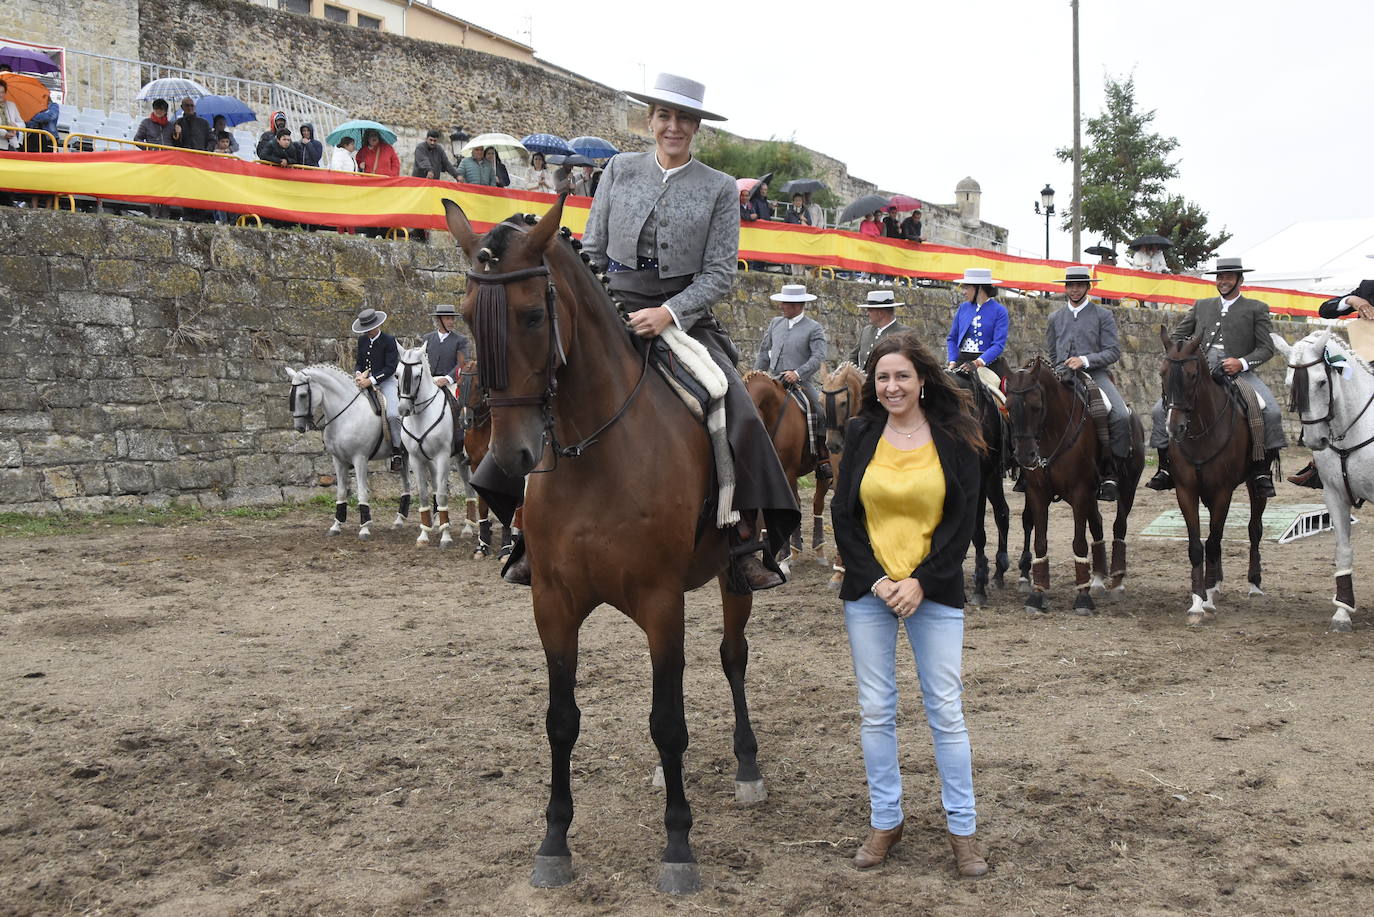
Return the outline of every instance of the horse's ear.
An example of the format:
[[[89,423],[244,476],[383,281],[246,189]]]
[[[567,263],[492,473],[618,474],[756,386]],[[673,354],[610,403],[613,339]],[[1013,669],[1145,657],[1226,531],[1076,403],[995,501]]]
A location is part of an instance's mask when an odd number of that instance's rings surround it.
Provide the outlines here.
[[[288,379],[293,382],[295,381],[297,374],[295,370],[288,366],[284,366],[284,371]]]
[[[1164,350],[1168,351],[1170,344],[1170,340],[1166,326],[1162,323],[1159,328],[1160,339]]]
[[[461,208],[456,202],[445,197],[442,202],[445,208],[447,225],[450,232],[464,252],[471,258],[479,240],[477,235],[473,232],[470,222]]]
[[[537,252],[542,253],[556,235],[560,227],[562,213],[567,193],[559,194],[558,201],[542,216],[526,236],[525,247],[532,253]]]

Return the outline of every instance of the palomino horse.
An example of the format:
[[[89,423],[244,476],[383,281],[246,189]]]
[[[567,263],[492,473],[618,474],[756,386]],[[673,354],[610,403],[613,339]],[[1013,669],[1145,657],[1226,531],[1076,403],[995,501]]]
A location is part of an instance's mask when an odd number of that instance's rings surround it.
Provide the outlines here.
[[[398,412],[401,418],[402,437],[408,451],[410,468],[416,478],[419,488],[421,526],[416,545],[428,545],[431,531],[438,531],[438,548],[444,549],[451,546],[448,498],[450,465],[454,450],[456,430],[455,412],[450,403],[451,397],[434,382],[427,356],[427,344],[422,343],[419,347],[401,350],[399,359]],[[437,518],[431,517],[431,505]]]
[[[468,477],[488,453],[491,433],[489,407],[478,380],[478,369],[475,361],[468,361],[460,372],[458,398],[464,435],[464,468]],[[494,526],[494,516],[484,498],[469,488],[470,494],[467,500],[467,523],[464,534],[469,534],[469,526],[476,524],[477,544],[473,554],[473,560],[490,557]],[[518,533],[523,510],[517,510],[512,525],[502,524],[502,538],[498,555],[502,560],[510,553],[515,537]]]
[[[1304,442],[1310,447],[1324,486],[1323,495],[1336,536],[1335,567],[1336,590],[1333,602],[1337,608],[1328,626],[1331,631],[1348,632],[1352,629],[1350,616],[1356,606],[1353,585],[1353,554],[1350,510],[1359,500],[1374,500],[1374,370],[1338,337],[1332,336],[1327,328],[1304,337],[1287,352],[1292,373],[1292,410],[1297,412],[1303,427]]]
[[[811,438],[805,413],[785,384],[762,370],[752,370],[744,375],[743,382],[769,434],[795,498],[800,502],[798,481],[802,476],[815,470],[817,461],[809,442]],[[818,482],[816,499],[823,510],[824,491]],[[799,529],[793,538],[799,551],[804,547]],[[780,556],[779,561],[785,575],[789,573],[785,559]]]
[[[552,758],[546,833],[536,855],[531,884],[542,887],[564,885],[573,877],[567,834],[574,813],[569,768],[581,717],[575,700],[579,626],[599,604],[611,604],[636,623],[647,636],[653,683],[649,728],[660,758],[666,790],[665,843],[658,888],[671,893],[693,892],[701,883],[689,840],[692,817],[683,782],[683,754],[688,744],[683,695],[685,592],[715,577],[720,582],[724,619],[720,658],[730,685],[735,712],[736,800],[747,802],[765,799],[745,693],[748,646],[744,634],[753,599],[724,588],[730,548],[714,511],[713,454],[706,430],[647,361],[606,292],[558,230],[565,197],[532,227],[507,221],[479,238],[456,203],[445,199],[448,227],[473,264],[462,312],[473,332],[482,384],[489,393],[492,435],[488,459],[510,477],[529,475],[524,499],[534,615],[549,671],[549,700],[546,723]]]
[[[1169,454],[1178,503],[1188,529],[1188,555],[1192,569],[1192,601],[1185,620],[1190,627],[1202,624],[1205,618],[1214,615],[1223,580],[1221,543],[1234,489],[1244,481],[1248,489],[1251,510],[1248,528],[1250,543],[1248,578],[1250,595],[1262,594],[1260,544],[1265,497],[1256,493],[1253,481],[1247,474],[1251,447],[1250,428],[1243,409],[1225,385],[1214,380],[1198,338],[1174,342],[1162,326],[1160,332],[1165,352],[1161,370],[1169,436]],[[1204,548],[1200,533],[1199,500],[1209,509],[1210,531]]]
[[[1014,455],[1026,479],[1026,508],[1023,514],[1024,544],[1020,562],[1021,581],[1029,589],[1024,610],[1036,614],[1043,613],[1049,581],[1047,533],[1049,506],[1054,497],[1062,497],[1072,508],[1074,520],[1073,548],[1077,594],[1073,606],[1077,614],[1088,615],[1096,609],[1092,594],[1110,589],[1113,599],[1125,595],[1124,579],[1127,571],[1126,540],[1127,525],[1144,463],[1143,428],[1137,415],[1131,418],[1132,453],[1127,473],[1119,483],[1109,575],[1101,514],[1097,504],[1099,442],[1085,399],[1073,386],[1065,384],[1043,358],[1038,357],[1005,379]],[[1092,531],[1091,557],[1084,526]],[[1031,553],[1032,528],[1034,533],[1034,558]]]
[[[861,392],[864,379],[864,372],[852,362],[845,361],[827,376],[821,388],[821,396],[826,446],[831,458],[831,469],[838,469],[843,454],[844,430],[849,420],[861,411]],[[819,554],[824,544],[824,497],[834,480],[817,481],[816,493],[813,503],[813,546]],[[837,556],[834,563],[835,569],[829,584],[837,592],[843,580],[843,561]]]
[[[971,393],[987,449],[980,458],[980,477],[977,522],[973,532],[972,547],[975,554],[974,587],[969,597],[970,605],[985,606],[988,600],[989,565],[986,550],[987,541],[986,524],[987,506],[991,504],[997,537],[995,568],[990,579],[999,590],[1005,587],[1005,574],[1010,565],[1008,550],[1009,509],[1003,488],[1010,450],[1009,433],[1003,409],[970,364],[965,363],[952,372],[960,385]]]
[[[285,371],[291,383],[290,404],[296,432],[321,429],[325,450],[333,459],[336,481],[335,521],[327,533],[332,536],[340,534],[347,517],[348,469],[352,467],[356,476],[360,521],[358,536],[362,541],[370,538],[371,511],[369,499],[368,462],[373,459],[389,459],[393,452],[385,416],[378,417],[352,376],[335,366],[316,363],[299,371],[286,367]],[[401,470],[402,492],[398,513],[392,524],[393,529],[403,527],[409,512],[410,492],[408,467]]]

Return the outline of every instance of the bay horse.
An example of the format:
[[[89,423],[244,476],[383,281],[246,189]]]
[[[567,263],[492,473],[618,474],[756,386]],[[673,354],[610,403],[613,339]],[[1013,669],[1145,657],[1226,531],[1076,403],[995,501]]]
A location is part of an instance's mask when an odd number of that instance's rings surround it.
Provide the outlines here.
[[[335,521],[328,531],[329,536],[340,535],[347,518],[348,496],[348,469],[352,468],[356,478],[360,524],[358,535],[359,540],[370,540],[371,513],[367,463],[373,459],[389,459],[393,452],[386,417],[378,417],[352,376],[335,365],[313,364],[298,371],[286,366],[285,372],[292,386],[289,401],[296,432],[321,429],[324,448],[333,461],[336,481]],[[401,469],[402,492],[398,512],[392,524],[394,530],[405,525],[411,499],[408,466]]]
[[[565,194],[532,227],[508,220],[479,237],[456,202],[444,199],[448,227],[473,266],[461,310],[472,334],[491,413],[490,461],[509,477],[529,475],[523,495],[535,623],[546,655],[549,683],[546,723],[552,761],[545,835],[536,853],[531,881],[537,888],[564,885],[574,877],[567,835],[574,811],[569,768],[581,718],[575,699],[579,626],[599,604],[611,604],[636,623],[647,637],[652,669],[652,705],[648,723],[664,774],[666,838],[657,888],[668,893],[692,893],[701,887],[689,838],[693,815],[683,785],[683,754],[689,743],[683,697],[685,592],[716,577],[721,591],[725,631],[719,653],[733,699],[736,800],[747,804],[766,798],[745,692],[748,645],[744,634],[753,599],[724,588],[730,548],[714,511],[714,459],[707,431],[648,362],[607,293],[559,230]]]
[[[975,555],[974,587],[969,597],[970,605],[985,606],[988,600],[989,565],[986,550],[987,539],[986,524],[987,507],[991,504],[997,539],[995,566],[991,579],[998,589],[1005,588],[1005,574],[1010,566],[1008,550],[1009,508],[1003,488],[1010,450],[1008,425],[1002,408],[985,384],[981,382],[971,364],[966,363],[952,371],[959,385],[970,391],[988,450],[981,455],[977,524],[973,532],[971,547]]]
[[[468,360],[460,372],[458,380],[458,400],[464,435],[464,469],[467,477],[479,466],[489,450],[491,430],[491,412],[478,379],[477,361]],[[469,526],[476,525],[477,544],[472,556],[474,560],[490,557],[496,519],[484,498],[469,487],[465,517]],[[510,553],[521,522],[522,510],[517,510],[511,525],[502,524],[502,535],[497,557],[502,560]],[[470,533],[465,525],[465,534]]]
[[[434,382],[427,355],[427,344],[422,342],[419,347],[400,350],[398,367],[398,413],[400,417],[403,441],[407,445],[408,461],[419,487],[420,511],[420,533],[415,543],[421,547],[429,544],[431,530],[438,533],[438,548],[447,549],[454,543],[450,533],[448,497],[450,469],[457,434],[455,409],[450,403],[453,399]]]
[[[1163,325],[1159,331],[1164,350],[1161,371],[1169,437],[1169,453],[1178,504],[1188,529],[1188,555],[1192,570],[1191,583],[1192,602],[1185,616],[1188,626],[1198,626],[1214,615],[1223,579],[1221,542],[1235,487],[1244,482],[1249,492],[1250,512],[1248,531],[1250,544],[1248,578],[1250,595],[1263,594],[1260,547],[1263,530],[1262,519],[1267,499],[1258,493],[1249,474],[1251,433],[1244,411],[1225,385],[1214,380],[1198,337],[1172,342]],[[1209,510],[1209,534],[1204,547],[1201,537],[1199,501]]]
[[[1297,413],[1303,427],[1304,442],[1311,448],[1323,485],[1323,496],[1336,536],[1334,613],[1329,625],[1331,632],[1351,632],[1351,616],[1356,607],[1353,585],[1353,551],[1351,535],[1351,509],[1361,500],[1374,500],[1374,369],[1328,329],[1313,332],[1285,351],[1292,376],[1290,409]]]
[[[837,470],[843,454],[844,433],[847,422],[861,411],[861,391],[865,376],[863,370],[846,360],[830,372],[820,388],[826,445],[832,469]],[[833,483],[833,477],[822,482],[818,480],[813,505],[813,545],[819,554],[824,544],[824,498]],[[843,560],[837,556],[834,561],[834,570],[829,585],[838,592],[843,580]]]
[[[807,419],[804,411],[782,381],[761,370],[751,370],[743,376],[743,382],[769,434],[795,498],[800,502],[798,482],[803,475],[816,471],[817,459],[811,446]],[[818,480],[813,508],[817,500],[822,510],[824,506],[824,490]],[[792,539],[798,550],[805,548],[799,528]],[[784,575],[790,575],[785,557],[778,557]],[[819,514],[816,525],[822,540],[824,536]]]
[[[1029,589],[1024,608],[1029,614],[1045,613],[1049,576],[1047,531],[1050,502],[1059,496],[1072,508],[1074,523],[1073,542],[1076,594],[1073,607],[1076,614],[1089,615],[1095,611],[1094,592],[1110,591],[1112,598],[1124,596],[1127,567],[1126,535],[1129,516],[1144,465],[1143,427],[1137,414],[1130,417],[1132,451],[1125,476],[1118,483],[1110,573],[1107,564],[1102,515],[1097,502],[1099,441],[1086,401],[1075,386],[1066,384],[1040,355],[1006,378],[1006,387],[1014,456],[1026,480],[1023,551],[1020,560],[1021,583]],[[1090,530],[1093,539],[1090,547],[1085,530]]]

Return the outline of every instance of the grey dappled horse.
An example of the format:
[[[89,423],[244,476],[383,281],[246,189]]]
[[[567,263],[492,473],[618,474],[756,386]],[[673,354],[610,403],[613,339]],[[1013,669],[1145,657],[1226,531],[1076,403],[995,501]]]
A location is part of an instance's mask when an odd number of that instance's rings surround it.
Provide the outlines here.
[[[419,488],[421,528],[416,545],[428,545],[431,531],[437,531],[441,550],[452,545],[448,505],[449,475],[455,435],[455,410],[448,395],[434,382],[427,355],[427,345],[423,342],[419,347],[400,350],[398,392],[403,442],[407,448],[410,468]],[[438,519],[431,517],[431,505]]]
[[[1277,342],[1279,350],[1287,356],[1292,397],[1291,410],[1297,413],[1303,428],[1303,441],[1310,448],[1323,485],[1323,496],[1336,536],[1334,613],[1328,629],[1348,633],[1352,628],[1350,616],[1356,606],[1353,588],[1353,550],[1351,538],[1351,508],[1359,499],[1374,500],[1374,369],[1328,328],[1313,332],[1289,348]]]
[[[315,364],[298,371],[286,366],[285,371],[291,383],[290,405],[296,432],[321,429],[325,450],[333,460],[336,479],[335,520],[327,534],[340,535],[347,515],[348,487],[348,470],[351,465],[356,477],[360,520],[358,536],[362,541],[370,538],[371,514],[368,481],[368,462],[372,459],[389,459],[393,451],[385,416],[377,417],[369,400],[348,373],[333,365]],[[403,466],[401,473],[403,491],[398,512],[391,528],[404,526],[410,503],[409,470]]]

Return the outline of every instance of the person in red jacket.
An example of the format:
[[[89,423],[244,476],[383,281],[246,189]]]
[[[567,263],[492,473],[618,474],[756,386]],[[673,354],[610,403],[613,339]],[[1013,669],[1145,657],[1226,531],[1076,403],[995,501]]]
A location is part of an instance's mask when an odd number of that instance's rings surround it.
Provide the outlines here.
[[[359,172],[380,174],[392,177],[399,177],[400,169],[399,159],[393,147],[382,139],[376,130],[369,129],[364,134],[362,147],[356,155],[356,160]]]

